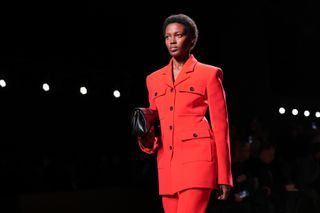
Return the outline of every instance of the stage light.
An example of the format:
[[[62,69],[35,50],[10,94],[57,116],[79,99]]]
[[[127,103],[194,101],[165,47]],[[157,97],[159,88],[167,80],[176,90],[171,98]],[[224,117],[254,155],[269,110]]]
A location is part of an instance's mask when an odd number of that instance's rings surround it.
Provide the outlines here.
[[[0,79],[0,86],[2,87],[6,87],[6,81],[2,79]]]
[[[284,114],[286,110],[284,109],[286,108],[280,107],[279,109],[279,113],[282,114]]]
[[[115,98],[119,98],[120,96],[121,95],[119,90],[114,90],[113,94]]]
[[[87,88],[83,86],[81,87],[80,88],[80,93],[83,95],[87,94]]]
[[[297,109],[293,109],[292,112],[293,115],[298,115],[298,110]]]
[[[45,91],[49,91],[50,90],[50,86],[46,83],[45,82],[42,86],[43,90]]]
[[[316,118],[320,118],[320,112],[316,112],[315,114]]]
[[[310,115],[310,112],[307,110],[304,111],[304,116],[307,117]]]

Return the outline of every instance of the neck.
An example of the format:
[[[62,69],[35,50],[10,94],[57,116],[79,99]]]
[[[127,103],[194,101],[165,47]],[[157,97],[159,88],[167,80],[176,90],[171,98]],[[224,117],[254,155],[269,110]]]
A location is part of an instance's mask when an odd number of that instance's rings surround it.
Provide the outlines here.
[[[177,70],[181,70],[182,66],[183,66],[190,56],[190,54],[188,54],[182,57],[180,57],[176,58],[178,57],[173,58],[173,69]]]
[[[179,57],[175,57],[173,58],[176,63],[183,64],[189,59],[190,55],[191,54],[186,54],[184,55]]]

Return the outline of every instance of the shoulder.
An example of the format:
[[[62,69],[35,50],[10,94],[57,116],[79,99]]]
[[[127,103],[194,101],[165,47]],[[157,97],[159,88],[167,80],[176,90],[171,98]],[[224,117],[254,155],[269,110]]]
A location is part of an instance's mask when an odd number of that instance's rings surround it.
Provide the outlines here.
[[[214,66],[212,65],[199,62],[198,62],[195,69],[202,73],[202,74],[207,76],[210,77],[217,76],[215,77],[222,78],[223,74],[223,72],[221,68],[217,66]]]
[[[146,80],[149,81],[157,81],[162,74],[163,76],[164,71],[166,70],[167,66],[165,66],[161,68],[152,72],[148,75],[147,74]]]

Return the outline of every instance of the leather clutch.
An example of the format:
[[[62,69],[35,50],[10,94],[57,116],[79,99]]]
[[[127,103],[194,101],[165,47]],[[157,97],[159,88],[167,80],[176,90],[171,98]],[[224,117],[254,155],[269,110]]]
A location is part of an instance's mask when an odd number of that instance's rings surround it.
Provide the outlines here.
[[[143,137],[147,135],[151,127],[154,126],[155,128],[155,135],[158,136],[160,135],[160,126],[158,114],[157,110],[153,110],[149,108],[139,107],[137,107],[133,109],[131,120],[131,130],[133,135],[139,137]]]

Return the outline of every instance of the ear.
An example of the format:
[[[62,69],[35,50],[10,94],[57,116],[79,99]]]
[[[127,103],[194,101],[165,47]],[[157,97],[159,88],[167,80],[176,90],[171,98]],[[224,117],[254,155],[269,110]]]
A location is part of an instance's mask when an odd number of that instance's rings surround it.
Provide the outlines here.
[[[195,45],[195,39],[192,39],[190,43],[190,47],[194,47]]]
[[[194,45],[195,45],[196,41],[196,38],[194,38],[191,40],[191,44]]]

